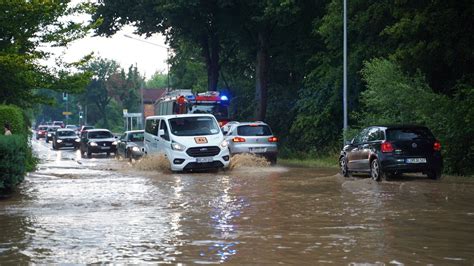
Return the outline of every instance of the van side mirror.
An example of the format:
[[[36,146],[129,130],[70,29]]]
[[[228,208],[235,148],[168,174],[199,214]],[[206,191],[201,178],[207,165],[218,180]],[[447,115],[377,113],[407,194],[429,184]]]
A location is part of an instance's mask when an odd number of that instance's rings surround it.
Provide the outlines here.
[[[160,129],[158,133],[159,136],[164,136],[165,134],[165,133],[164,129]]]

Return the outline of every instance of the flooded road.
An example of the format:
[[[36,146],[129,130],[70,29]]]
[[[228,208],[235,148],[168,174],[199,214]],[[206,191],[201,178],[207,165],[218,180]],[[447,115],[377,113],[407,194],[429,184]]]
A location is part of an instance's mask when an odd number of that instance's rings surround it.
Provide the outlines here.
[[[239,167],[229,171],[214,173],[170,173],[166,171],[139,170],[126,162],[98,155],[91,159],[81,157],[79,152],[71,150],[54,151],[43,141],[33,141],[33,145],[42,162],[36,172],[28,175],[14,196],[0,201],[0,264],[13,263],[141,263],[234,264],[276,264],[280,263],[312,265],[321,264],[404,264],[473,265],[474,258],[474,181],[466,178],[446,178],[440,181],[432,181],[422,177],[410,177],[376,184],[365,177],[341,178],[334,169],[271,167]]]

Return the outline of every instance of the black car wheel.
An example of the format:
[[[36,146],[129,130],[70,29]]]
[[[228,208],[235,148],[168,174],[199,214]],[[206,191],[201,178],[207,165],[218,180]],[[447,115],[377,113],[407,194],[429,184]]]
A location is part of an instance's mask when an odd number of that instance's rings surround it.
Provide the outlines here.
[[[371,163],[370,175],[371,175],[372,180],[377,181],[386,180],[386,174],[380,169],[380,165],[378,159],[373,159]]]
[[[341,157],[339,163],[340,161],[340,167],[341,175],[344,177],[348,177],[349,175],[348,167],[347,166],[347,162],[345,157]]]

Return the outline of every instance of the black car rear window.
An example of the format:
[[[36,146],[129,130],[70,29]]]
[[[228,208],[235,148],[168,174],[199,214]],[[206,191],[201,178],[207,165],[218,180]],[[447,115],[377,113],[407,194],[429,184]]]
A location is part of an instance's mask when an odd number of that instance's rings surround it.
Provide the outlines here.
[[[58,136],[74,136],[76,135],[74,131],[70,131],[68,130],[66,131],[58,131]]]
[[[272,133],[269,127],[265,125],[244,125],[238,127],[237,130],[238,135],[243,136],[270,136],[273,134]]]
[[[90,132],[89,131],[88,138],[93,139],[98,139],[113,138],[113,136],[110,132],[106,131],[98,131],[94,132]]]
[[[387,140],[406,140],[425,139],[434,139],[434,137],[432,133],[426,128],[407,128],[403,129],[387,129],[386,134]]]

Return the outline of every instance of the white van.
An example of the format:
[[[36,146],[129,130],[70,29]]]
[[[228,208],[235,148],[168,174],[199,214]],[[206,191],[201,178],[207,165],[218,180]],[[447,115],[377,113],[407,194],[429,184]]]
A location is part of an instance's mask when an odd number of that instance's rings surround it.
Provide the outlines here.
[[[210,114],[182,114],[180,115],[174,115],[152,116],[146,118],[145,127],[145,137],[144,145],[146,154],[164,154],[170,162],[172,171],[180,171],[202,169],[207,169],[228,168],[230,157],[228,148],[228,144],[223,135],[214,116]]]

